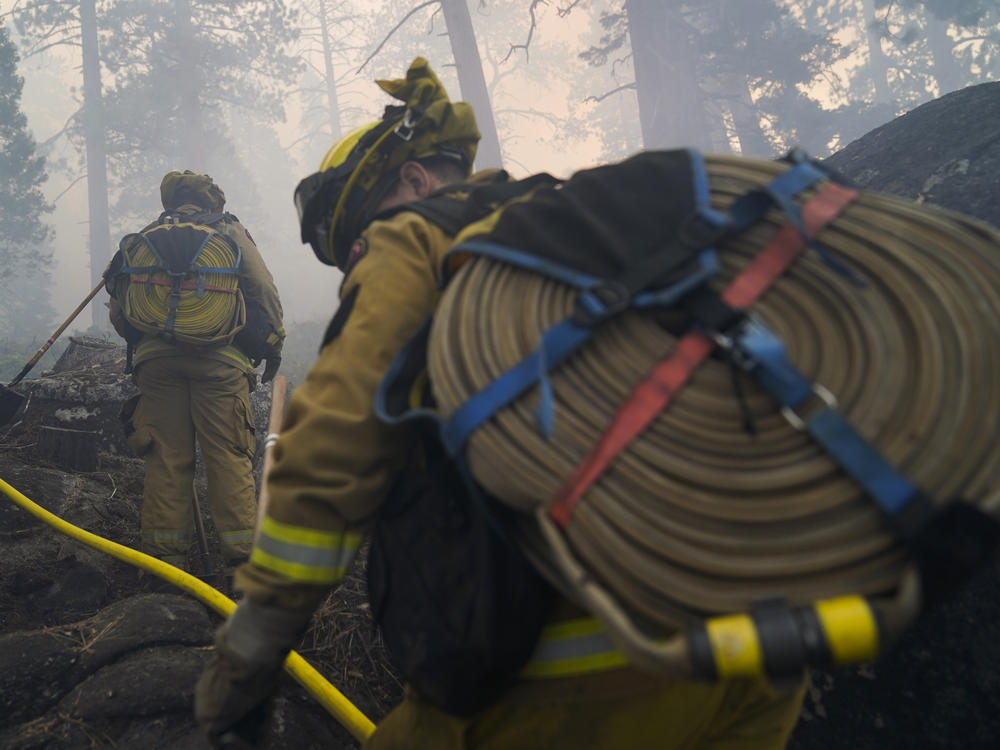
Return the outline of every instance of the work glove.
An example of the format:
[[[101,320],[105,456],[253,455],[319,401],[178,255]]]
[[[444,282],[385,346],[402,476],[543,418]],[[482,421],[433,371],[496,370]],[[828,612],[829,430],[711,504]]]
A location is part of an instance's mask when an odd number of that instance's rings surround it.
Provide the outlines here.
[[[281,357],[272,355],[267,357],[264,371],[261,378],[261,383],[268,383],[274,378],[280,368],[281,362]]]
[[[285,657],[304,632],[309,620],[309,614],[259,604],[245,597],[239,604],[230,619],[217,630],[215,641],[215,653],[196,684],[194,706],[195,717],[214,747],[241,747],[253,742],[255,738],[245,736],[258,732],[265,717],[265,705],[276,687]]]

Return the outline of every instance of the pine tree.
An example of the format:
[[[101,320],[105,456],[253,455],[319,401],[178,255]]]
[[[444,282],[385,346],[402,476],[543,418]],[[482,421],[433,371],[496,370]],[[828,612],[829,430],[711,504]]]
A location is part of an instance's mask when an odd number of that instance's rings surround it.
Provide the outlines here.
[[[27,126],[27,120],[20,107],[24,80],[18,73],[19,56],[5,26],[0,22],[0,228],[0,292],[3,296],[3,303],[0,307],[0,327],[9,331],[15,322],[20,329],[44,322],[51,311],[45,291],[52,251],[46,246],[52,230],[42,219],[51,209],[39,187],[47,178],[44,158],[36,153],[36,144]]]

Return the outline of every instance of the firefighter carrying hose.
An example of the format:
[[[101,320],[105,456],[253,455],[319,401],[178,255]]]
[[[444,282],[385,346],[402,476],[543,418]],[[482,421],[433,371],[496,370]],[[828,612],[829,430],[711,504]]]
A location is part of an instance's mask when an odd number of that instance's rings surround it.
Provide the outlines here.
[[[255,449],[249,393],[256,383],[254,368],[262,358],[268,360],[262,379],[267,383],[278,370],[283,339],[282,310],[275,284],[251,236],[235,216],[224,211],[225,194],[209,175],[175,171],[166,173],[159,188],[164,212],[143,230],[125,236],[104,277],[110,296],[109,316],[117,332],[128,342],[129,360],[140,395],[124,403],[121,416],[131,449],[146,462],[141,525],[141,550],[178,567],[185,568],[190,540],[196,437],[205,463],[211,512],[218,531],[228,576],[250,554],[257,508],[251,460]]]
[[[470,173],[480,135],[470,105],[452,102],[425,60],[417,57],[403,79],[377,82],[402,105],[387,107],[383,119],[354,131],[330,149],[317,174],[303,181],[295,192],[304,236],[321,260],[344,271],[340,306],[306,382],[293,393],[267,480],[270,502],[249,562],[237,570],[236,585],[245,595],[232,617],[217,633],[216,653],[196,688],[196,718],[217,742],[264,705],[276,685],[283,659],[305,631],[314,608],[343,577],[364,538],[375,530],[383,503],[401,491],[397,480],[420,450],[425,434],[410,425],[381,421],[374,407],[377,392],[395,357],[436,308],[444,256],[461,224],[462,212],[436,212],[436,199],[445,194],[453,205],[479,186],[489,185],[502,196],[505,172]],[[469,692],[489,696],[484,705],[439,700],[411,682],[403,702],[384,719],[363,747],[452,749],[471,748],[711,748],[783,748],[799,715],[804,685],[775,687],[760,679],[734,679],[714,683],[666,682],[630,667],[594,619],[561,596],[528,582],[533,598],[507,602],[509,629],[500,631],[496,653],[511,651],[503,636],[525,638],[520,625],[538,615],[539,623],[514,674],[502,679],[490,671]],[[439,664],[435,684],[446,683],[454,665]],[[472,222],[483,214],[470,210],[463,217]]]

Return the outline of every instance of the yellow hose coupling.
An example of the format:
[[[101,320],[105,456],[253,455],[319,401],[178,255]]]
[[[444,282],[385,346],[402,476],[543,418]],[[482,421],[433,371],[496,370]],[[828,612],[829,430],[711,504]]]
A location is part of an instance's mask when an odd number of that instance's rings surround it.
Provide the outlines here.
[[[715,680],[733,677],[767,677],[774,682],[798,680],[807,666],[819,667],[871,660],[877,656],[879,644],[879,628],[874,610],[864,597],[852,595],[819,601],[808,607],[790,607],[784,600],[768,600],[756,604],[749,614],[737,614],[711,618],[688,631],[689,653],[695,676],[702,679]]]

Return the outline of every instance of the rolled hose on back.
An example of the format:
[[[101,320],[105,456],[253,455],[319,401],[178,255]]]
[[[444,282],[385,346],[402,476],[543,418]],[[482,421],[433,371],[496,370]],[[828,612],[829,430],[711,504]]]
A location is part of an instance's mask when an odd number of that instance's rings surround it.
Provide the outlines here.
[[[236,274],[207,271],[200,276],[191,273],[183,278],[172,333],[182,342],[203,345],[227,342],[246,322],[245,301],[238,288],[239,280]],[[159,333],[167,322],[170,309],[173,279],[162,271],[151,273],[132,273],[125,294],[125,310],[131,324],[148,333]],[[200,266],[207,268],[228,268],[233,266],[233,249],[223,240],[216,234],[205,242],[198,257]],[[146,243],[136,239],[130,255],[130,265],[137,267],[149,267],[157,265],[157,258]]]
[[[160,577],[192,595],[224,617],[228,617],[237,606],[234,602],[198,578],[162,561],[74,526],[36,504],[0,478],[0,490],[19,506],[56,530],[76,540],[129,564]],[[292,651],[285,660],[285,670],[301,685],[339,722],[359,741],[363,742],[374,730],[374,724],[316,670],[296,652]]]
[[[681,678],[700,673],[693,639],[703,629],[719,643],[741,638],[737,620],[724,619],[778,599],[789,605],[782,618],[822,630],[829,650],[877,620],[875,648],[842,647],[832,660],[868,658],[899,634],[920,608],[918,579],[905,551],[884,522],[881,511],[816,443],[784,417],[778,404],[746,376],[734,389],[734,367],[722,357],[707,359],[673,401],[582,497],[565,529],[556,528],[545,512],[551,499],[592,448],[634,386],[675,347],[682,312],[657,315],[628,311],[607,322],[583,348],[551,373],[555,421],[551,441],[536,429],[536,387],[473,432],[465,452],[473,476],[499,500],[525,513],[525,543],[536,562],[549,570],[567,595],[588,605],[636,665]],[[793,366],[837,397],[840,413],[894,466],[939,505],[958,496],[991,511],[1000,505],[1000,455],[995,446],[1000,409],[1000,232],[954,213],[864,191],[816,239],[867,283],[862,287],[830,269],[816,252],[806,251],[751,309],[784,343]],[[434,395],[445,417],[536,348],[541,332],[572,314],[576,292],[566,284],[486,258],[467,262],[444,291],[431,333],[427,360]],[[738,157],[706,156],[712,203],[717,211],[784,172],[788,165]],[[787,221],[776,211],[718,247],[723,271],[710,285],[721,290]],[[760,664],[730,660],[728,673],[758,673]],[[752,617],[757,631],[775,619]],[[743,629],[745,645],[761,634]],[[748,413],[756,435],[744,429]]]

